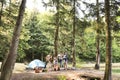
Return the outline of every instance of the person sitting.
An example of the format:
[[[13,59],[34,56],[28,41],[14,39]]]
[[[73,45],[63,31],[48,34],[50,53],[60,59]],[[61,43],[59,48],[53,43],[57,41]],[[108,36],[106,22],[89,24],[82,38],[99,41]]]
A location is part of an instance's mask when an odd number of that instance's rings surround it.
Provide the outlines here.
[[[51,71],[52,69],[52,56],[51,55],[47,55],[46,58],[46,67],[47,71]]]
[[[60,69],[59,64],[58,66],[58,61],[56,57],[54,57],[53,64],[54,71],[59,71]]]

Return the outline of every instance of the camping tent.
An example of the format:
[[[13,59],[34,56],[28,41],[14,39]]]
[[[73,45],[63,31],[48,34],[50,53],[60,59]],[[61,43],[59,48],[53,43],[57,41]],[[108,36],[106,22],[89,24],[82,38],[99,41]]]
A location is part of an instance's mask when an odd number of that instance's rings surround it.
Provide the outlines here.
[[[29,63],[27,68],[35,69],[33,68],[37,67],[40,67],[45,68],[45,63],[42,61],[38,59],[36,59],[34,60]]]

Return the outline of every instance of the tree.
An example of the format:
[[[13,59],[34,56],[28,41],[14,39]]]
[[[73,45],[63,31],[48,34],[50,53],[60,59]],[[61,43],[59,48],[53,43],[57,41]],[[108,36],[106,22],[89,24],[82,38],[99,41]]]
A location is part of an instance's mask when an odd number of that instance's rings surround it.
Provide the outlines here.
[[[75,52],[75,24],[76,24],[75,20],[76,16],[75,17],[76,10],[75,6],[76,0],[74,0],[73,3],[73,29],[72,36],[73,34],[72,41],[72,48],[73,60],[73,67],[77,66],[76,65],[76,62],[75,57],[76,59],[75,55],[76,57]]]
[[[105,0],[105,16],[106,30],[106,60],[105,71],[104,80],[112,80],[112,75],[111,77],[112,72],[111,71],[112,63],[112,59],[111,56],[112,58],[111,49],[111,42],[112,44],[111,39],[111,32],[110,19],[110,0]]]
[[[3,68],[1,72],[1,78],[0,79],[3,80],[10,80],[12,75],[12,71],[14,67],[15,61],[16,63],[17,54],[17,50],[19,42],[19,39],[21,28],[23,17],[23,16],[25,9],[26,0],[22,0],[22,3],[21,3],[18,16],[14,30],[12,39],[10,48],[8,56],[4,65],[3,64]]]
[[[95,69],[99,69],[100,59],[100,47],[99,49],[100,44],[99,33],[100,35],[99,25],[100,21],[99,12],[99,0],[96,0],[96,4],[97,12],[96,11],[97,19],[97,26],[96,35],[97,33],[96,38],[96,51],[97,49],[96,54],[96,60]]]
[[[3,9],[4,1],[6,0],[2,0],[0,1],[1,3],[0,15],[0,27],[2,23],[1,17],[2,18]]]
[[[55,57],[58,55],[58,44],[59,32],[59,21],[60,23],[59,18],[59,14],[60,16],[59,12],[59,8],[60,2],[61,1],[57,0],[56,5],[56,9],[57,13],[56,14],[56,24],[55,35],[54,46],[55,54],[54,53]]]
[[[51,50],[47,48],[51,46],[50,42],[50,38],[48,38],[47,39],[47,35],[44,34],[48,33],[47,26],[48,28],[47,21],[48,19],[49,21],[50,17],[44,14],[44,15],[41,14],[35,11],[33,11],[30,15],[26,15],[31,17],[27,18],[29,17],[26,17],[25,29],[28,29],[29,30],[29,34],[28,34],[30,38],[28,40],[26,43],[29,43],[27,44],[31,47],[30,48],[25,50],[26,52],[26,58],[30,60],[36,59],[36,58],[41,60],[45,59],[43,58],[48,54],[46,53],[51,53],[47,51]],[[50,27],[51,27],[49,24],[49,30],[50,32]],[[51,37],[50,34],[48,36]]]

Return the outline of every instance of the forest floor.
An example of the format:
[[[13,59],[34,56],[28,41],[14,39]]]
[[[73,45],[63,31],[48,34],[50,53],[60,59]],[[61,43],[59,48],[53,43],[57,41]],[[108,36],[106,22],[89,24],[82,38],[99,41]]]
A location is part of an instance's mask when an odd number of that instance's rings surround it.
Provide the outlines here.
[[[81,65],[81,67],[74,70],[70,68],[68,69],[70,70],[65,70],[61,69],[60,71],[50,71],[46,72],[36,73],[32,70],[28,71],[26,69],[26,65],[22,63],[17,63],[16,62],[15,67],[13,71],[14,74],[13,75],[12,80],[67,80],[65,79],[70,80],[88,80],[88,77],[92,76],[90,77],[93,78],[97,78],[95,79],[99,78],[103,79],[104,73],[104,64],[100,64],[101,70],[94,70],[94,64],[90,63],[84,64]],[[113,80],[120,80],[120,73],[115,73],[113,76]],[[115,68],[120,68],[120,63],[114,63],[111,65]]]

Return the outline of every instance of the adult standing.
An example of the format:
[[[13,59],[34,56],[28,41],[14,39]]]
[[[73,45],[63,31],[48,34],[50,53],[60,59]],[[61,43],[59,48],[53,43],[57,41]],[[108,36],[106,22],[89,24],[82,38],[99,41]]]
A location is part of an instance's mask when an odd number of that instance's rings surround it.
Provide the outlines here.
[[[63,62],[63,55],[62,54],[58,54],[58,61],[60,65],[60,67],[63,67],[62,60]]]
[[[64,53],[63,58],[64,65],[64,69],[67,69],[67,62],[68,60],[67,53]]]

